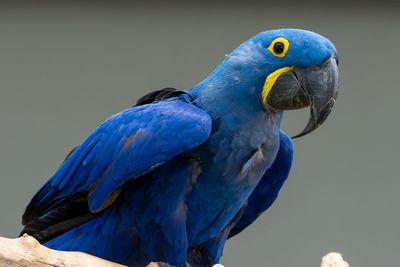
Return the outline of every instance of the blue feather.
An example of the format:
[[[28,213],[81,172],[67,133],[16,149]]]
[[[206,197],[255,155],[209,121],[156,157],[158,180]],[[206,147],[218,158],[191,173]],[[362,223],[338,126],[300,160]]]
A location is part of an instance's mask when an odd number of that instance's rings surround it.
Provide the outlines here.
[[[246,207],[241,217],[241,218],[235,226],[233,231],[235,234],[241,231],[255,220],[266,210],[270,207],[277,197],[278,193],[289,174],[293,158],[293,145],[289,137],[282,131],[280,131],[280,145],[278,153],[274,162],[270,168],[266,172],[261,180],[253,192],[248,199]]]

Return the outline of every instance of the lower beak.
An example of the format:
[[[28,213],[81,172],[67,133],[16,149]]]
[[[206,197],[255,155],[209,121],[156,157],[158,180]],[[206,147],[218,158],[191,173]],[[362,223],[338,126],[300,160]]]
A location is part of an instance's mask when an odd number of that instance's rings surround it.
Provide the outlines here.
[[[305,128],[297,135],[291,138],[296,138],[307,134],[319,127],[326,119],[332,110],[338,94],[338,70],[336,57],[333,55],[327,59],[321,67],[317,66],[309,68],[298,68],[294,67],[293,70],[282,74],[276,81],[266,99],[266,105],[273,109],[295,109],[310,106],[310,118]]]

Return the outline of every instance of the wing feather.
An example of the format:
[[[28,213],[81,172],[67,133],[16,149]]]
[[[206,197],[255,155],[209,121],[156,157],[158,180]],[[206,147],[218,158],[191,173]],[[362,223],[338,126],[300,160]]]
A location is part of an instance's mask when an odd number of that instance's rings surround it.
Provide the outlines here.
[[[206,112],[188,102],[188,96],[181,92],[178,96],[161,101],[134,107],[112,116],[98,127],[64,162],[57,171],[36,194],[27,208],[23,218],[23,224],[27,224],[31,218],[42,216],[73,194],[89,190],[88,201],[89,208],[92,212],[100,209],[106,201],[110,200],[109,195],[113,194],[111,199],[115,199],[115,193],[127,180],[142,176],[160,166],[177,155],[194,148],[206,141],[210,134],[211,128],[211,118]]]

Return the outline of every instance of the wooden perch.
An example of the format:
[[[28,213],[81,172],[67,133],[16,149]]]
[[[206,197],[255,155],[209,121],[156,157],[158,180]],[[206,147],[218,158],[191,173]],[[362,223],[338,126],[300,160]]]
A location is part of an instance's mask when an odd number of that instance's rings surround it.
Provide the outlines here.
[[[21,267],[56,267],[60,266],[65,267],[124,267],[124,265],[117,264],[82,252],[68,252],[53,250],[41,245],[36,239],[26,234],[21,237],[16,239],[12,239],[0,237],[0,267],[10,266]],[[349,267],[349,264],[343,260],[341,254],[337,253],[330,253],[323,257],[321,264],[321,267]],[[152,263],[146,267],[158,267],[157,263]],[[218,267],[223,265],[214,265]]]
[[[82,252],[66,252],[53,250],[41,245],[36,239],[25,234],[21,237],[16,239],[11,239],[0,237],[0,266],[32,267],[50,267],[48,266],[79,267],[84,266],[97,267],[101,266],[106,267],[124,267],[124,265],[117,264]],[[151,263],[148,267],[156,267],[159,265]]]

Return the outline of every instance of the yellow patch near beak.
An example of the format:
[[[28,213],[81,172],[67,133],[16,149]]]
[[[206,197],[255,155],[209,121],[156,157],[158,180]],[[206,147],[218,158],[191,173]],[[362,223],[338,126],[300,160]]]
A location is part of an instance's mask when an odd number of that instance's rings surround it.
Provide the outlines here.
[[[268,75],[263,86],[262,95],[262,99],[264,105],[266,100],[266,99],[270,91],[278,78],[282,73],[293,70],[293,66],[291,67],[287,67],[281,68],[275,71]]]

